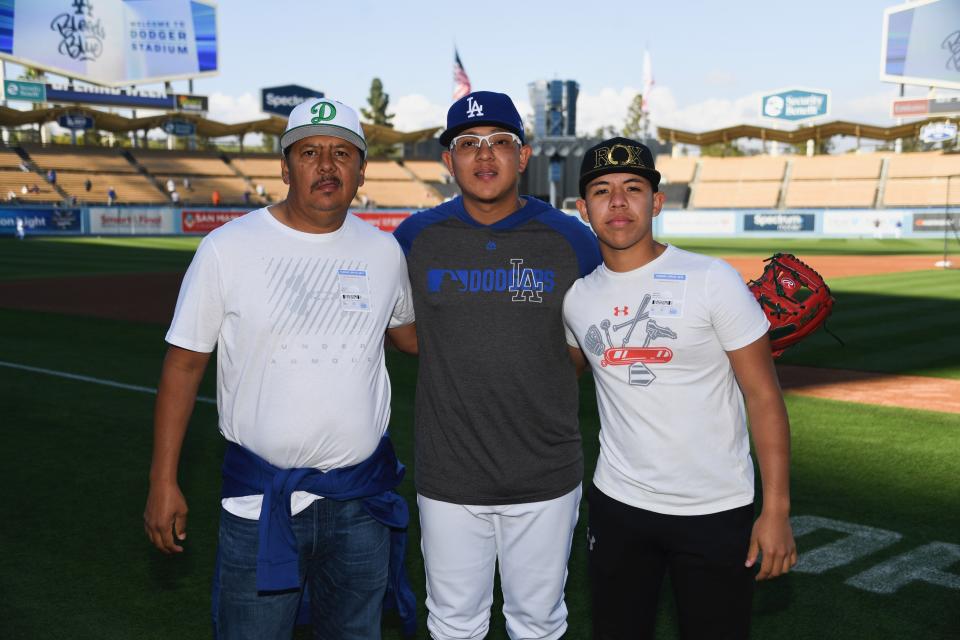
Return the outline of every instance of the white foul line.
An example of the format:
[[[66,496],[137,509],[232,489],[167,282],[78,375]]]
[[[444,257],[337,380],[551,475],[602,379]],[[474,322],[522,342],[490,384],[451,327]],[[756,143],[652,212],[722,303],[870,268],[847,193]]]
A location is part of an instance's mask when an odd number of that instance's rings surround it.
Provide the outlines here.
[[[0,367],[4,367],[80,381],[84,382],[88,382],[100,385],[145,393],[156,394],[157,390],[154,388],[123,383],[81,375],[30,366],[4,361],[0,361]],[[216,404],[216,399],[202,396],[198,396],[196,401],[205,403]]]

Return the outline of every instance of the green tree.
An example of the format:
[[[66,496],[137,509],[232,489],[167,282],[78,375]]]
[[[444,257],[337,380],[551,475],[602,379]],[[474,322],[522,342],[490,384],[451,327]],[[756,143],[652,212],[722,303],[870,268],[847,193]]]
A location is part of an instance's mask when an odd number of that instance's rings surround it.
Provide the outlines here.
[[[370,93],[367,99],[369,109],[361,108],[361,114],[366,122],[384,127],[393,128],[392,120],[396,115],[388,113],[389,95],[384,91],[382,81],[376,77],[371,81]],[[368,143],[367,157],[381,157],[389,155],[393,151],[393,146],[373,143]]]
[[[270,134],[266,133],[262,135],[261,150],[265,152],[271,153],[275,152],[275,149],[278,148],[277,136]]]
[[[612,125],[604,125],[596,129],[594,133],[594,137],[604,139],[615,137],[620,135],[617,129]]]
[[[361,109],[361,113],[367,122],[378,125],[393,128],[392,119],[396,116],[387,112],[389,104],[389,94],[385,93],[383,89],[383,82],[378,78],[373,78],[370,89],[370,93],[367,100],[370,109]]]
[[[622,131],[622,136],[633,139],[644,139],[649,137],[649,125],[647,113],[643,109],[643,98],[642,94],[637,94],[629,106],[625,122]]]
[[[745,152],[732,142],[717,143],[701,147],[700,155],[706,157],[725,157],[744,156]]]

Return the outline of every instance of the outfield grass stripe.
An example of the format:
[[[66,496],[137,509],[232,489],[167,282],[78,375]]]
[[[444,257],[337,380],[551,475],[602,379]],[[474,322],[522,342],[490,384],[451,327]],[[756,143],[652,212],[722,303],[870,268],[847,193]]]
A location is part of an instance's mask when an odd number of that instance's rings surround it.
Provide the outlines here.
[[[26,365],[4,361],[0,361],[0,367],[3,367],[58,377],[116,388],[152,394],[157,394],[157,389],[149,387],[129,384],[87,376]],[[216,399],[203,396],[198,396],[196,401],[206,403],[216,403]]]

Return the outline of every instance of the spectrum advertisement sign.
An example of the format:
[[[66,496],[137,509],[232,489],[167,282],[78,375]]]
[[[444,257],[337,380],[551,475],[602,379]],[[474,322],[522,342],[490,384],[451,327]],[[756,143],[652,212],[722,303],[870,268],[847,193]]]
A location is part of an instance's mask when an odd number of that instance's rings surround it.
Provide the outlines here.
[[[811,213],[770,212],[768,213],[753,213],[744,215],[744,231],[753,232],[814,232],[816,216]]]
[[[214,75],[218,70],[216,6],[208,0],[0,0],[0,58],[100,85],[114,86],[149,83]]]
[[[180,232],[186,234],[205,234],[236,218],[248,213],[248,210],[215,210],[183,209],[180,215]]]
[[[26,233],[56,234],[61,233],[78,233],[82,231],[81,220],[81,210],[77,208],[69,208],[65,209],[48,207],[20,207],[12,209],[0,209],[0,234],[9,235],[14,235],[17,217],[22,219]]]
[[[303,102],[312,98],[324,98],[323,92],[299,85],[285,85],[261,89],[261,111],[287,117],[294,108]]]

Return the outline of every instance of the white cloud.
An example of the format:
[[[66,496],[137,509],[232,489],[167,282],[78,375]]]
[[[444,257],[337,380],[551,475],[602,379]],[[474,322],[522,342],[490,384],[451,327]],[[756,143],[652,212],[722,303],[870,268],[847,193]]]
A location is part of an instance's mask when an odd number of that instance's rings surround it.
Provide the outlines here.
[[[639,93],[639,89],[631,87],[625,87],[620,89],[604,88],[596,95],[583,92],[579,95],[577,105],[577,130],[582,135],[592,135],[599,127],[612,126],[619,130],[623,126],[628,109],[635,96]]]
[[[887,126],[894,124],[891,114],[892,102],[895,96],[892,90],[881,94],[877,94],[849,99],[835,103],[831,109],[833,119],[862,123],[877,124]]]
[[[210,119],[230,124],[260,119],[267,117],[260,111],[260,99],[253,94],[248,92],[238,96],[233,96],[218,92],[209,95],[209,111],[208,115]]]
[[[392,121],[396,130],[404,132],[413,131],[438,126],[444,126],[447,107],[431,103],[425,96],[418,94],[410,94],[398,98],[388,109],[397,115]]]
[[[737,77],[733,72],[721,70],[713,70],[708,72],[704,78],[704,83],[709,86],[726,87],[735,86],[738,81]]]
[[[759,92],[733,100],[712,99],[680,108],[671,88],[655,84],[648,99],[652,127],[661,126],[699,132],[745,123],[759,124]],[[597,94],[580,93],[578,104],[577,127],[580,134],[589,135],[602,126],[612,126],[619,129],[623,126],[630,104],[640,90],[632,86],[620,89],[604,88]]]
[[[655,125],[695,132],[700,132],[742,124],[764,124],[759,115],[760,93],[754,93],[733,100],[712,98],[704,101],[683,107],[679,107],[671,90],[667,87],[659,87],[653,91],[650,101],[651,118]]]

